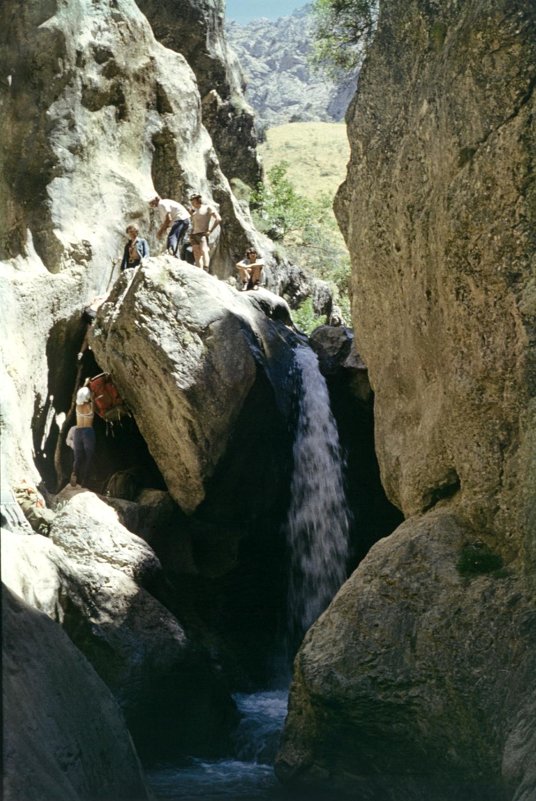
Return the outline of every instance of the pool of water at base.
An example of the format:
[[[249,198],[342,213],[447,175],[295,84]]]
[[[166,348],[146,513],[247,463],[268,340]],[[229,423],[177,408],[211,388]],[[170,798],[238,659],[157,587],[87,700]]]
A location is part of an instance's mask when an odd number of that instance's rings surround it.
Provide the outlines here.
[[[190,758],[178,764],[163,764],[152,767],[146,774],[148,783],[158,801],[278,801],[288,797],[274,775],[273,764],[287,709],[288,692],[281,690],[259,692],[252,694],[238,694],[234,696],[238,709],[241,714],[241,720],[234,737],[235,752],[232,758],[213,760]]]

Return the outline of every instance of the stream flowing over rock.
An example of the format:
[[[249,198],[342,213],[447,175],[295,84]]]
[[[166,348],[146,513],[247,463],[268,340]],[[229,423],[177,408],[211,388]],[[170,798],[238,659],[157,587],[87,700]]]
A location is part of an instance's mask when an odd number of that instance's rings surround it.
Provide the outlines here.
[[[297,658],[288,719],[278,763],[278,773],[286,782],[338,784],[365,799],[449,801],[454,798],[530,801],[536,797],[536,638],[535,634],[536,504],[536,407],[534,398],[535,142],[536,7],[528,3],[476,0],[464,4],[387,0],[381,4],[377,33],[361,72],[360,86],[347,115],[352,152],[347,178],[336,198],[336,212],[352,256],[353,314],[359,345],[375,395],[376,446],[386,493],[408,518],[395,534],[375,545],[308,636]]]
[[[232,757],[246,695],[271,686],[288,618],[289,552],[284,529],[289,516],[314,527],[295,497],[307,483],[291,477],[335,468],[321,457],[301,460],[295,438],[314,431],[315,447],[323,456],[328,439],[336,459],[332,520],[323,520],[320,541],[334,566],[328,591],[310,605],[301,625],[308,625],[346,574],[343,563],[359,566],[307,633],[297,655],[287,723],[277,763],[279,778],[302,789],[374,801],[531,801],[536,797],[536,509],[534,355],[536,8],[524,0],[383,0],[376,33],[347,117],[352,150],[347,179],[336,197],[336,212],[352,255],[354,333],[325,325],[311,338],[326,385],[311,371],[307,380],[323,401],[324,440],[303,420],[305,365],[294,353],[307,343],[292,325],[289,309],[309,295],[328,312],[330,294],[254,229],[244,196],[260,175],[251,110],[243,98],[240,68],[224,41],[222,0],[4,0],[0,9],[0,136],[3,164],[0,182],[0,397],[3,614],[7,801],[135,801],[147,798],[137,758]],[[212,233],[210,274],[165,254],[147,198],[157,192],[184,201],[196,189],[221,211],[222,225]],[[95,416],[96,455],[85,487],[67,485],[74,459],[66,443],[79,386],[99,372],[109,371],[129,413],[112,428]],[[237,292],[233,265],[251,243],[264,255],[263,286],[256,292]],[[149,242],[152,256],[137,269],[118,274],[126,226],[134,221]],[[271,755],[285,701],[259,693],[250,705],[276,712],[269,726]],[[82,313],[98,295],[101,305],[91,326]],[[330,551],[329,522],[341,535]]]

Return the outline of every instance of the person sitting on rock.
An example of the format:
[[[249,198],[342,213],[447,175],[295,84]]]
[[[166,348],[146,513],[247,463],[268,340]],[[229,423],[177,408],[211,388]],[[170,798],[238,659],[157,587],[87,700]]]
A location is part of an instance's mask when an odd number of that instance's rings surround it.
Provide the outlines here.
[[[241,290],[245,291],[249,289],[258,290],[261,276],[264,265],[264,261],[259,255],[254,247],[249,247],[245,253],[245,258],[235,264],[238,270],[242,284]]]
[[[71,486],[86,486],[95,450],[96,439],[93,427],[94,417],[94,411],[91,391],[87,385],[78,390],[76,398],[76,427],[73,433],[74,465],[70,481]]]
[[[125,229],[129,240],[125,246],[123,257],[120,267],[121,271],[134,268],[138,266],[143,258],[149,257],[149,247],[147,241],[139,236],[139,230],[136,225],[131,224]]]
[[[166,250],[176,258],[180,258],[180,244],[188,228],[190,219],[190,215],[187,209],[181,204],[171,199],[163,199],[156,195],[148,204],[153,208],[158,209],[160,217],[161,224],[157,232],[157,238],[161,239],[167,230]]]
[[[192,206],[191,212],[192,226],[192,230],[190,234],[190,242],[196,266],[201,268],[208,272],[209,268],[210,256],[208,239],[213,230],[221,223],[221,218],[217,211],[209,205],[204,203],[201,195],[197,193],[190,195],[190,199]]]

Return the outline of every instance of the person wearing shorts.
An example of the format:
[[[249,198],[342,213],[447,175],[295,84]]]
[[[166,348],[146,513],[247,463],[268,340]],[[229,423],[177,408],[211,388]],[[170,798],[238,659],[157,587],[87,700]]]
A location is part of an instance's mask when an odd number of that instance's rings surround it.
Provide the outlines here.
[[[201,194],[192,194],[190,200],[192,205],[191,212],[192,229],[190,235],[190,243],[196,266],[208,271],[210,260],[209,244],[208,240],[211,233],[221,222],[221,218],[217,211],[211,206],[204,203]]]
[[[242,283],[242,292],[249,289],[258,290],[262,271],[264,266],[264,261],[259,255],[254,247],[249,247],[246,251],[244,259],[236,263]]]

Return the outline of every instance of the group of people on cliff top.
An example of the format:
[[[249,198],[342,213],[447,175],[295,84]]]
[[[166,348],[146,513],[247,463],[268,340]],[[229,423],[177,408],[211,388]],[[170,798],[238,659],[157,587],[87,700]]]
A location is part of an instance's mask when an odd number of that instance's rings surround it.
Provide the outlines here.
[[[208,272],[210,263],[209,236],[221,223],[221,217],[215,208],[204,202],[202,196],[196,193],[190,196],[190,209],[176,201],[155,195],[149,201],[149,206],[158,211],[160,223],[156,238],[161,239],[166,235],[166,252],[178,258],[182,257],[181,247],[188,231],[191,250],[195,265]],[[67,442],[74,451],[74,462],[70,482],[72,486],[86,486],[95,450],[94,414],[94,399],[87,382],[76,393],[76,425],[70,430]],[[150,254],[148,241],[140,236],[138,226],[130,223],[126,229],[128,240],[125,246],[121,263],[121,271],[138,267]],[[253,246],[246,248],[245,257],[236,264],[242,291],[259,289],[264,262]],[[87,332],[77,358],[80,360],[88,347]],[[94,299],[95,309],[103,302],[104,296]],[[95,315],[95,310],[86,322],[90,327]],[[89,306],[88,313],[93,309]]]
[[[191,205],[189,209],[177,201],[167,198],[162,198],[157,194],[149,200],[149,206],[158,211],[160,222],[156,237],[161,240],[166,234],[166,252],[180,259],[182,245],[188,230],[190,246],[195,265],[208,272],[210,263],[209,236],[221,223],[221,217],[215,208],[204,202],[201,194],[195,193],[190,196]],[[128,240],[125,246],[121,263],[121,270],[131,269],[140,265],[142,260],[150,255],[149,246],[146,240],[140,236],[138,226],[130,223],[126,229]],[[244,258],[236,264],[243,292],[249,289],[258,290],[264,263],[254,247],[248,247]]]

